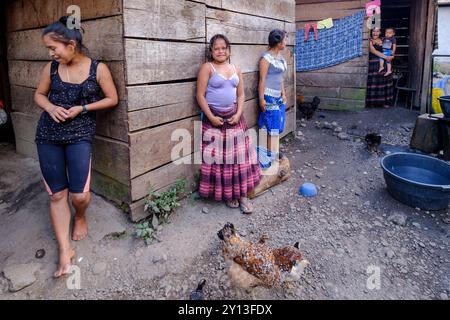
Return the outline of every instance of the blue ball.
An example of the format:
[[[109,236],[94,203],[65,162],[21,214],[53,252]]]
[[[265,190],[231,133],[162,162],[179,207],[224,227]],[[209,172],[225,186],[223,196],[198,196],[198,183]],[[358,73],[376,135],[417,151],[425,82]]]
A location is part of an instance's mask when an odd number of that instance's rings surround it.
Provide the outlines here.
[[[313,197],[317,195],[318,193],[317,189],[315,185],[311,183],[305,183],[300,187],[299,194],[305,197]]]

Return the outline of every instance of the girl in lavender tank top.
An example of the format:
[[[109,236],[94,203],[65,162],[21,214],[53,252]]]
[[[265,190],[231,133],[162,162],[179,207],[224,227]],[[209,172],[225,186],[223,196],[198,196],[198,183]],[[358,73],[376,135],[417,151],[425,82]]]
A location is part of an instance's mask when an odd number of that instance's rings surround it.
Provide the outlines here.
[[[224,200],[229,207],[236,208],[241,208],[244,213],[251,213],[253,209],[251,204],[247,197],[249,192],[253,190],[261,179],[260,169],[256,159],[256,153],[249,137],[245,135],[247,127],[243,114],[245,100],[243,78],[239,68],[229,63],[230,53],[230,42],[224,35],[214,35],[210,41],[210,62],[203,64],[198,74],[197,89],[197,100],[202,112],[202,159],[199,193],[202,197],[213,198],[218,201]]]

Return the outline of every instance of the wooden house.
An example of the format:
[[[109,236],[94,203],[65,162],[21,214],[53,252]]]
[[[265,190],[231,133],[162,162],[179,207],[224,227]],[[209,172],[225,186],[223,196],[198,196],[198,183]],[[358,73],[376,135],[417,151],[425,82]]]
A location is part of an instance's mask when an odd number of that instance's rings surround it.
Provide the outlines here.
[[[246,91],[245,114],[249,127],[256,126],[258,113],[257,96],[258,70],[257,66],[261,53],[267,49],[267,38],[270,30],[277,28],[289,30],[289,48],[284,52],[289,69],[285,80],[288,98],[287,125],[286,134],[295,129],[295,78],[293,52],[295,36],[295,0],[195,0],[9,0],[1,4],[7,18],[4,27],[5,34],[8,75],[3,82],[9,81],[10,87],[10,102],[8,107],[12,118],[17,152],[29,156],[37,157],[34,141],[36,124],[41,111],[33,102],[33,95],[42,69],[49,59],[47,51],[41,43],[42,28],[66,14],[69,5],[78,5],[81,10],[82,26],[85,30],[84,42],[90,51],[90,56],[106,63],[111,70],[120,96],[120,104],[114,109],[98,113],[98,129],[94,144],[92,190],[120,204],[130,212],[133,221],[145,217],[144,200],[151,186],[155,191],[165,189],[180,178],[188,179],[191,186],[198,174],[199,165],[176,165],[171,160],[171,148],[179,142],[170,140],[175,129],[185,129],[193,134],[195,121],[199,119],[200,110],[195,101],[196,76],[200,65],[206,61],[206,50],[209,39],[216,33],[223,33],[230,38],[232,45],[231,62],[240,66],[244,74]],[[179,155],[191,159],[194,148],[188,155]]]
[[[394,65],[396,70],[401,72],[408,78],[409,86],[416,89],[414,105],[420,108],[423,113],[426,109],[429,84],[431,77],[431,57],[433,49],[436,14],[436,0],[381,0],[381,28],[395,27],[398,44],[398,48]],[[321,108],[341,110],[359,110],[365,108],[369,47],[368,43],[369,31],[365,22],[363,30],[363,55],[335,66],[310,72],[297,72],[297,94],[305,96],[305,101],[317,95],[322,99]],[[296,26],[298,30],[308,22],[313,22],[328,18],[339,19],[365,9],[366,0],[296,0]]]

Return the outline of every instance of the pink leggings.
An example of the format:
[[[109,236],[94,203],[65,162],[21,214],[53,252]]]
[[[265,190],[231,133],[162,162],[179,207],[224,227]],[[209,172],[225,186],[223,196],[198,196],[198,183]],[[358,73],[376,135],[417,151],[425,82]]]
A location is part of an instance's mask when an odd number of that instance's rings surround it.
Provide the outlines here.
[[[315,22],[311,23],[306,23],[304,27],[304,41],[307,41],[309,36],[310,29],[312,28],[314,32],[314,36],[315,40],[318,40],[318,34],[317,23]]]

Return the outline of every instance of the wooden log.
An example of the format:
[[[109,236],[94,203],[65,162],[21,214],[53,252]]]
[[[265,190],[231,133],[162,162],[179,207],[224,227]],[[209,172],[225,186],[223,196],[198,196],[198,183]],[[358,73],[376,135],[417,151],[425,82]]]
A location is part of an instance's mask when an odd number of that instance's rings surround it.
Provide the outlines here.
[[[93,20],[82,23],[82,27],[86,30],[83,36],[83,43],[89,50],[89,56],[95,59],[104,61],[123,60],[124,58],[123,50],[122,19],[121,15],[107,18]],[[12,32],[8,33],[8,60],[50,60],[49,54],[42,41],[42,28],[29,30]]]
[[[188,1],[170,0],[160,1],[162,0],[124,0],[124,31],[126,37],[134,37],[158,39],[167,39],[204,42],[205,38],[205,4]]]
[[[56,21],[62,16],[67,14],[67,8],[71,5],[79,5],[81,12],[81,18],[82,22],[85,20],[122,14],[122,0],[64,0],[60,1],[50,0],[18,0],[9,2],[7,9],[7,31],[13,31],[44,27]]]
[[[163,42],[147,40],[125,39],[127,84],[140,84],[144,83],[168,81],[195,78],[201,65],[205,60],[205,44],[172,42]]]
[[[249,192],[249,198],[252,199],[264,193],[273,187],[285,181],[290,177],[291,173],[290,162],[287,157],[283,157],[280,161],[272,165],[278,165],[278,170],[271,175],[267,175],[263,173],[262,179],[255,189]]]

